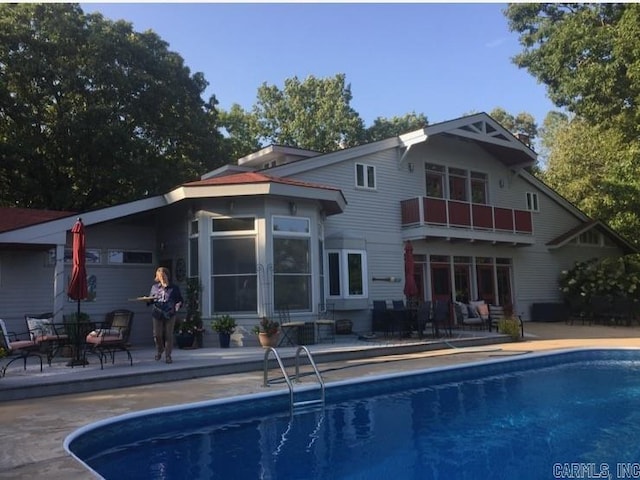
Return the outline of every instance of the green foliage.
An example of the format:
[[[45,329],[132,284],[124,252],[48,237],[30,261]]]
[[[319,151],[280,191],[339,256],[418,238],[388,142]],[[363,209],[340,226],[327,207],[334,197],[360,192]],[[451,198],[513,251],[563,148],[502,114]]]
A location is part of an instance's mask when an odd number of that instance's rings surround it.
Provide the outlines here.
[[[256,324],[252,330],[254,334],[265,333],[269,336],[272,336],[278,333],[280,325],[277,321],[271,321],[267,316],[263,316],[257,326]]]
[[[277,86],[264,83],[259,87],[257,96],[258,100],[252,111],[257,120],[258,134],[262,144],[271,144],[292,145],[300,148],[322,152],[330,152],[342,148],[357,145],[360,141],[364,125],[358,114],[350,105],[352,98],[350,85],[345,84],[345,74],[338,74],[334,77],[322,79],[310,76],[301,82],[297,77],[285,79],[282,91]]]
[[[513,340],[519,340],[521,337],[521,331],[520,324],[519,320],[513,317],[506,317],[498,321],[498,331],[499,333],[511,336]]]
[[[285,145],[326,153],[395,136],[425,127],[428,123],[425,115],[413,112],[400,117],[385,118],[377,117],[372,126],[366,129],[360,116],[350,105],[352,97],[350,85],[345,84],[345,74],[338,74],[333,77],[321,78],[310,76],[303,80],[296,77],[285,79],[283,88],[263,83],[258,90],[256,103],[249,113],[235,103],[229,111],[220,111],[219,121],[226,134],[222,147],[227,158],[238,159],[264,146],[272,144]]]
[[[507,112],[501,107],[496,107],[488,114],[510,132],[514,134],[519,133],[523,133],[527,135],[532,142],[538,135],[538,129],[534,117],[529,113],[523,112],[519,113],[515,116]]]
[[[427,117],[423,114],[418,114],[412,112],[401,117],[395,116],[389,119],[378,117],[374,120],[373,125],[366,129],[365,133],[366,141],[371,142],[382,140],[420,129],[425,128],[428,124]]]
[[[77,4],[44,3],[40,4],[0,4],[0,156],[0,202],[5,205],[66,210],[88,210],[161,193],[218,165],[216,158],[221,137],[216,128],[215,97],[205,103],[200,96],[208,84],[201,73],[191,74],[179,55],[168,50],[168,44],[151,31],[140,33],[133,31],[131,24],[123,21],[112,22],[97,14],[85,15]]]
[[[549,96],[556,105],[561,106],[593,123],[622,126],[631,137],[637,135],[640,118],[637,104],[640,97],[640,5],[635,3],[604,4],[600,3],[575,4],[559,3],[543,3],[539,4],[510,4],[505,13],[509,21],[510,30],[520,33],[520,43],[525,49],[513,59],[517,66],[526,69],[548,88]]]
[[[6,357],[8,353],[5,349],[6,348],[0,347],[0,358],[2,358]]]
[[[225,314],[215,318],[211,323],[211,326],[213,330],[219,333],[224,333],[228,334],[232,334],[237,325],[235,320],[231,315]]]
[[[640,242],[636,233],[640,227],[640,140],[627,140],[619,130],[591,124],[575,118],[573,121],[557,125],[554,134],[554,144],[547,162],[547,169],[543,175],[543,180],[591,217],[599,219],[639,246]]]
[[[640,255],[634,254],[618,257],[610,257],[582,262],[577,262],[572,269],[561,272],[559,283],[560,290],[566,299],[575,298],[580,298],[587,302],[594,296],[605,296],[640,300]]]

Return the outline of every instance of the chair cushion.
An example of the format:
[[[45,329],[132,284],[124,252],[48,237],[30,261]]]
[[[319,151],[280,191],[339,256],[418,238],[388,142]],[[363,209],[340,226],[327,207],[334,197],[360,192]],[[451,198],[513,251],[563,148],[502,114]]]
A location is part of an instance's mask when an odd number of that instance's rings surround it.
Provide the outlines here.
[[[38,337],[46,337],[48,336],[55,337],[56,333],[53,325],[52,324],[52,318],[39,318],[25,317],[30,335],[32,341],[36,341]]]
[[[86,343],[94,345],[98,345],[112,343],[121,343],[122,339],[120,335],[92,335],[91,333],[86,336]]]
[[[32,348],[36,346],[36,342],[29,340],[19,340],[11,342],[10,341],[9,345],[12,350],[19,350],[23,349]]]
[[[117,328],[111,328],[107,329],[99,329],[91,331],[88,335],[88,337],[105,337],[105,336],[122,338],[122,330]]]

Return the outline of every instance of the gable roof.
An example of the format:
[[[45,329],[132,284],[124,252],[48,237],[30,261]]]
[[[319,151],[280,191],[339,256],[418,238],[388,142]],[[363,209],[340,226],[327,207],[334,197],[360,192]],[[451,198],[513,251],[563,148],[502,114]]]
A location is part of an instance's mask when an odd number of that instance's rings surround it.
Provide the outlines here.
[[[0,207],[0,232],[6,231],[38,224],[52,220],[75,215],[75,212],[35,209],[12,207]]]
[[[262,170],[272,172],[277,175],[287,177],[348,160],[394,148],[406,149],[400,159],[400,163],[405,160],[408,152],[414,145],[428,141],[430,137],[439,136],[455,136],[475,143],[495,157],[506,166],[517,170],[534,165],[537,160],[537,154],[528,146],[503,127],[486,113],[480,113],[435,124],[410,132],[378,141],[325,154],[312,155]],[[267,153],[272,156],[277,154],[278,149],[269,149]]]
[[[593,229],[599,230],[605,234],[617,245],[623,250],[625,254],[635,253],[639,252],[634,246],[602,222],[594,220],[588,220],[574,227],[555,238],[551,240],[546,244],[549,249],[557,249],[566,245],[574,239],[586,232]]]

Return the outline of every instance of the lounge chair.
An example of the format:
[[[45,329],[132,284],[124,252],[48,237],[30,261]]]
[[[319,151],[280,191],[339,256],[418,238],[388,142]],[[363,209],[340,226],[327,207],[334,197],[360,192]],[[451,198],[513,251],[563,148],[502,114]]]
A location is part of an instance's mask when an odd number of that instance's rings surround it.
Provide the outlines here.
[[[433,320],[435,332],[435,336],[439,336],[441,327],[451,337],[452,331],[451,306],[449,300],[436,300],[434,306]]]
[[[85,361],[87,352],[95,355],[100,359],[101,369],[103,369],[107,354],[111,359],[113,365],[115,362],[115,352],[122,351],[126,353],[131,366],[133,364],[131,354],[129,348],[129,340],[134,314],[134,312],[127,310],[115,310],[107,314],[105,318],[105,322],[89,333],[86,337],[86,341],[84,353]]]
[[[0,377],[4,377],[7,369],[12,363],[18,360],[23,360],[24,369],[26,370],[27,360],[31,356],[39,359],[41,373],[43,369],[42,362],[42,357],[40,353],[40,348],[39,344],[30,338],[26,338],[20,339],[18,334],[8,331],[4,320],[0,319],[0,347],[10,359],[2,368],[0,372]],[[24,337],[27,337],[27,332],[25,332]]]

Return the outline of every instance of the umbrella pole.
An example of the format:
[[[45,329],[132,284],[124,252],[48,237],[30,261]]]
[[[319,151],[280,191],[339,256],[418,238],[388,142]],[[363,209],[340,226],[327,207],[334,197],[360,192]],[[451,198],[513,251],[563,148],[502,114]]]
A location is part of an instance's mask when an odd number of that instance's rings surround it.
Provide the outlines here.
[[[81,306],[81,302],[79,299],[77,302],[77,313],[75,321],[75,327],[74,352],[74,357],[66,365],[73,367],[77,365],[81,365],[83,366],[89,363],[86,359],[81,359],[81,348],[82,344],[81,340],[80,321]]]

